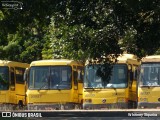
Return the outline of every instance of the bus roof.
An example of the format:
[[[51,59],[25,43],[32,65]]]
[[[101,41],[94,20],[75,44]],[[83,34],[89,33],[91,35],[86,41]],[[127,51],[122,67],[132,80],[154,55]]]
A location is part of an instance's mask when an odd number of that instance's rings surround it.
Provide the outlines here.
[[[52,65],[65,65],[78,64],[76,65],[81,64],[83,63],[77,61],[65,59],[51,59],[49,60],[40,60],[31,62],[31,65],[29,66],[39,66]]]
[[[0,60],[0,66],[16,66],[29,67],[29,64],[20,62],[13,61],[5,60]]]
[[[136,56],[132,54],[121,54],[117,59],[118,61],[122,61],[126,62],[128,59],[137,60],[137,56]]]
[[[160,55],[150,55],[152,56],[147,56],[141,59],[143,60],[140,61],[145,62],[160,62]]]
[[[4,60],[0,60],[0,64],[7,64],[12,61]]]
[[[127,61],[131,61],[134,62],[135,61],[138,65],[137,60],[139,58],[136,58],[138,57],[132,54],[122,54],[120,55],[119,55],[117,59],[119,61],[116,63],[127,63]],[[86,61],[86,66],[88,63],[88,61]],[[112,59],[113,61],[115,60],[113,59]]]

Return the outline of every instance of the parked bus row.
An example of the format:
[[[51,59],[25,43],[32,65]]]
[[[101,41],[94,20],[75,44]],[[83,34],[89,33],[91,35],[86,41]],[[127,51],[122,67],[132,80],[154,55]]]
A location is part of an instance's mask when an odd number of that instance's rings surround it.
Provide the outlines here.
[[[160,97],[159,93],[160,89],[160,56],[150,56],[144,57],[140,62],[135,55],[129,54],[122,54],[117,58],[118,62],[112,66],[112,72],[109,81],[105,83],[103,78],[97,74],[98,70],[104,68],[100,67],[102,63],[92,64],[84,64],[80,62],[72,60],[59,59],[55,60],[45,60],[33,61],[29,66],[29,64],[17,62],[0,60],[0,110],[24,109],[33,110],[52,110],[75,109],[94,109],[131,108],[160,108]]]

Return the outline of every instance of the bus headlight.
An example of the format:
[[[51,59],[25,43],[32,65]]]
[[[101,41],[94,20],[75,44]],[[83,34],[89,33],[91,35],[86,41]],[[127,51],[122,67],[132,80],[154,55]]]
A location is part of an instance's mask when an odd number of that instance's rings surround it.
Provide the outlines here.
[[[92,99],[84,99],[84,103],[92,103]]]
[[[119,97],[117,101],[120,102],[126,102],[126,99],[122,97]]]
[[[139,98],[139,102],[148,102],[148,99],[146,98]]]

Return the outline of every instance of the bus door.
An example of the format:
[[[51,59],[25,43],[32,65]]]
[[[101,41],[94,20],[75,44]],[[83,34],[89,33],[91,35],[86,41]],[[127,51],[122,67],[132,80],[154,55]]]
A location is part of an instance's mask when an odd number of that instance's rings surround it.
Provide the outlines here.
[[[16,80],[14,81],[16,81],[15,86],[15,88],[17,88],[15,91],[16,97],[18,98],[16,102],[17,103],[19,103],[22,107],[25,103],[25,84],[23,79],[23,75],[25,70],[25,68],[15,67],[15,76]]]
[[[15,89],[15,69],[12,67],[10,67],[10,89],[9,87],[10,91],[10,103],[16,104],[16,100],[15,91],[16,87]]]
[[[83,85],[83,76],[84,72],[83,71],[83,67],[82,66],[78,66],[77,69],[78,74],[77,78],[78,82],[78,103],[81,103],[82,101]]]
[[[129,72],[129,102],[131,102],[130,105],[131,108],[135,107],[134,108],[136,107],[137,94],[136,85],[137,87],[137,82],[136,78],[137,80],[136,76],[137,76],[136,70],[138,66],[137,65],[133,65],[129,64],[130,67]]]
[[[78,82],[77,78],[78,78],[77,66],[73,66],[73,90],[74,88],[73,95],[73,99],[75,100],[73,100],[76,104],[78,101]]]

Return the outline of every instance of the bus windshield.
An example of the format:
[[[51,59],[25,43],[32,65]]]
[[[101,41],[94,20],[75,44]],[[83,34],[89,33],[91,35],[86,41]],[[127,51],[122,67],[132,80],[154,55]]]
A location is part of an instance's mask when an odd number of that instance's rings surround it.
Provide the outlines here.
[[[71,67],[69,66],[35,66],[30,68],[29,77],[29,89],[40,89],[38,90],[45,89],[70,89],[71,87]]]
[[[9,68],[8,67],[0,66],[0,90],[8,90],[9,88]]]
[[[127,87],[127,65],[123,64],[115,64],[117,65],[113,65],[112,73],[110,74],[112,74],[110,78],[109,83],[104,86],[104,83],[103,85],[102,80],[100,76],[97,76],[97,72],[99,65],[95,65],[87,66],[85,68],[84,83],[84,87],[87,88],[123,88]]]
[[[139,85],[142,86],[160,86],[160,63],[145,63],[147,64],[142,64],[140,68],[139,75],[138,80],[139,78]]]

